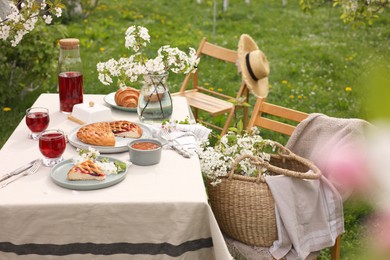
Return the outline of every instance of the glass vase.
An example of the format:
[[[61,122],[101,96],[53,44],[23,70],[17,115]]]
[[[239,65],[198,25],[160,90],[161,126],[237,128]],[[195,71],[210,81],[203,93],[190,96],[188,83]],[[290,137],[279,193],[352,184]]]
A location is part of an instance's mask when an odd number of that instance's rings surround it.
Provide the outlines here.
[[[144,75],[144,83],[141,89],[139,98],[138,103],[137,111],[141,122],[152,123],[160,123],[165,120],[169,120],[172,114],[173,109],[172,100],[167,84],[168,73],[163,74],[150,74]]]

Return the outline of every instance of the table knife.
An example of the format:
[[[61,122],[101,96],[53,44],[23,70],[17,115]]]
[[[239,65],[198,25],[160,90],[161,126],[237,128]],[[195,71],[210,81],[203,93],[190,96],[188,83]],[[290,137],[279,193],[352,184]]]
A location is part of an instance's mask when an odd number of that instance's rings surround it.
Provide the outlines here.
[[[1,177],[0,178],[0,182],[1,182],[11,177],[19,174],[23,172],[32,167],[34,163],[37,160],[34,160],[29,163],[20,167],[13,171],[4,175]]]

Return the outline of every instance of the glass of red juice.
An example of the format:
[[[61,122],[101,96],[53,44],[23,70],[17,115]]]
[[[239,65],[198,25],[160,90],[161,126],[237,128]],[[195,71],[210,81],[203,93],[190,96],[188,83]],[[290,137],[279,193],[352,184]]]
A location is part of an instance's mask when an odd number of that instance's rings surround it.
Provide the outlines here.
[[[50,119],[49,116],[49,112],[47,108],[39,107],[32,107],[26,110],[26,116],[25,118],[26,124],[30,130],[29,137],[30,138],[34,140],[38,140],[39,138],[39,134],[45,130],[46,130],[49,124]]]
[[[83,103],[83,77],[81,72],[74,72],[61,72],[58,76],[59,89],[60,107],[60,111],[64,113],[71,113],[74,105],[76,104]]]
[[[65,150],[66,146],[66,139],[65,135],[63,131],[58,129],[51,129],[45,131],[40,134],[39,141],[39,147],[41,154],[44,156],[43,165],[51,167],[64,160],[62,156]]]

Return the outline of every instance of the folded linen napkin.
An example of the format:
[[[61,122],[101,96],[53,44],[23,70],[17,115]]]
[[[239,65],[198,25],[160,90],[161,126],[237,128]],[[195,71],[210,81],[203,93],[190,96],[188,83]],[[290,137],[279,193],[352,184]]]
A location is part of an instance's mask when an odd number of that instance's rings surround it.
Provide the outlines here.
[[[200,141],[205,141],[208,137],[211,131],[212,130],[208,128],[199,124],[171,124],[168,126],[155,125],[151,126],[153,137],[160,139],[165,139],[162,141],[168,141],[172,145],[178,145],[185,149],[194,150],[198,149],[198,145]],[[164,131],[169,133],[169,138],[165,138]]]
[[[207,140],[209,135],[211,131],[212,130],[208,128],[198,124],[192,125],[187,125],[179,124],[177,125],[176,126],[176,130],[171,131],[171,136],[177,140],[179,144],[183,146],[188,149],[197,149],[198,147],[199,141],[203,141]]]

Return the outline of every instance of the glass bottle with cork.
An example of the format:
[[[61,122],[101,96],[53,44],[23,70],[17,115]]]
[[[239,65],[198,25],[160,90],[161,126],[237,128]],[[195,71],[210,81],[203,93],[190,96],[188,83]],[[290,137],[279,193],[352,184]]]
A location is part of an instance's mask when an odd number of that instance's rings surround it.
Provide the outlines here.
[[[83,85],[82,62],[80,56],[79,40],[72,38],[68,38],[66,39],[62,39],[59,41],[60,49],[60,53],[58,63],[58,83],[60,103],[60,111],[64,113],[71,113],[74,105],[76,104],[83,103]]]

